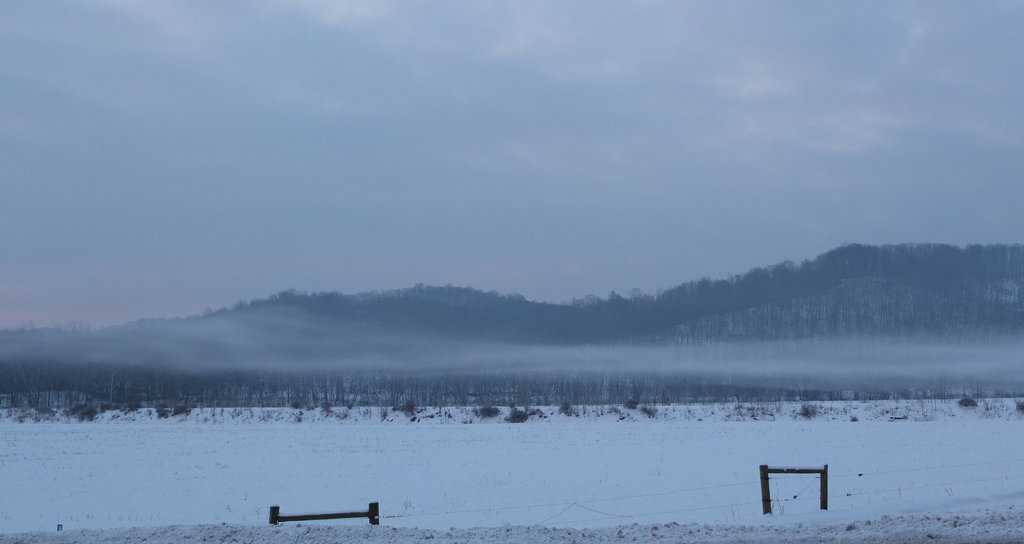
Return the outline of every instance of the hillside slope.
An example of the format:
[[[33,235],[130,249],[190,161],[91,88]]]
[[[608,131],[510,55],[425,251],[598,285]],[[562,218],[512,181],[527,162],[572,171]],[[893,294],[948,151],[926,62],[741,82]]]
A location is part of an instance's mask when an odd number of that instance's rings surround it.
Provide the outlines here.
[[[352,295],[289,291],[189,318],[146,320],[92,331],[49,329],[0,331],[0,364],[68,363],[152,365],[179,364],[257,368],[261,364],[324,362],[373,358],[376,362],[441,359],[470,345],[553,346],[664,344],[704,345],[753,341],[941,338],[956,341],[1016,339],[1024,335],[1024,245],[951,246],[910,244],[890,246],[845,245],[798,265],[786,262],[723,279],[690,281],[655,295],[635,293],[627,298],[612,292],[607,298],[591,297],[563,304],[535,302],[518,295],[503,295],[464,287],[419,285],[410,289]]]
[[[893,338],[924,335],[976,337],[1024,333],[1024,246],[990,245],[961,248],[945,245],[906,245],[888,246],[845,245],[799,265],[787,262],[720,280],[704,279],[683,284],[656,295],[636,294],[628,298],[612,293],[606,298],[591,297],[568,304],[533,303],[520,296],[504,296],[468,288],[419,286],[404,290],[348,296],[335,293],[304,294],[288,291],[209,316],[242,318],[288,312],[339,328],[363,327],[369,330],[410,333],[454,339],[567,345],[629,341],[693,342],[879,336]]]

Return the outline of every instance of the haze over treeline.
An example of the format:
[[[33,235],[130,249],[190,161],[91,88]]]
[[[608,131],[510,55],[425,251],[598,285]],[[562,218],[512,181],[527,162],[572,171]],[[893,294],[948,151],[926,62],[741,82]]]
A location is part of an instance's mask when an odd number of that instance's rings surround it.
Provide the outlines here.
[[[292,402],[381,403],[412,395],[424,402],[492,399],[534,401],[553,389],[539,383],[577,383],[562,392],[561,397],[605,399],[635,395],[635,386],[662,401],[738,395],[747,390],[830,391],[917,387],[950,395],[955,387],[976,387],[1019,367],[1016,347],[1024,337],[1024,246],[909,244],[886,246],[845,245],[802,263],[780,263],[726,278],[691,281],[655,294],[593,296],[563,304],[533,302],[522,296],[479,291],[469,287],[429,286],[353,295],[288,291],[189,318],[142,321],[95,330],[39,329],[0,332],[0,364],[4,366],[1,393],[12,403],[38,405],[40,396],[62,391],[50,405],[100,399],[115,402],[164,400],[215,403],[279,404]],[[604,380],[600,395],[578,392],[608,375],[633,376],[626,382]]]

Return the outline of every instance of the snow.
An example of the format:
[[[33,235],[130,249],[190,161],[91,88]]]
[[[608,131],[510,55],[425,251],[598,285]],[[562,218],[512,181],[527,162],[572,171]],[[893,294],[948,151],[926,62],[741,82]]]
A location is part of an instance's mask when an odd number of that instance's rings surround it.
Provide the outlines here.
[[[802,403],[721,404],[658,406],[655,417],[621,407],[578,407],[578,418],[547,406],[523,425],[476,417],[469,408],[422,409],[414,416],[368,408],[321,410],[263,409],[205,409],[161,420],[152,411],[108,412],[87,423],[63,417],[42,418],[19,410],[0,410],[0,542],[180,542],[193,539],[223,542],[568,542],[697,541],[706,542],[1019,542],[1024,534],[1023,416],[1012,399],[983,399],[972,409],[949,400],[814,403],[818,415],[805,419]],[[772,474],[773,515],[762,516],[758,465],[829,467],[829,511],[819,511],[817,475]],[[366,510],[368,502],[379,502],[383,519],[377,528],[360,519],[268,525],[268,506],[279,505],[283,514]]]
[[[70,531],[65,533],[37,533],[14,535],[0,535],[0,543],[46,544],[55,542],[89,544],[120,544],[125,542],[176,543],[195,541],[229,543],[278,544],[282,542],[329,543],[339,542],[452,544],[561,543],[687,542],[735,544],[832,543],[938,542],[943,543],[1020,543],[1024,523],[1024,511],[1009,509],[999,512],[992,511],[969,514],[885,516],[875,520],[847,524],[739,525],[687,523],[675,523],[644,525],[637,524],[603,529],[588,529],[512,526],[438,530],[391,527],[312,525],[308,524],[265,526],[227,524]]]

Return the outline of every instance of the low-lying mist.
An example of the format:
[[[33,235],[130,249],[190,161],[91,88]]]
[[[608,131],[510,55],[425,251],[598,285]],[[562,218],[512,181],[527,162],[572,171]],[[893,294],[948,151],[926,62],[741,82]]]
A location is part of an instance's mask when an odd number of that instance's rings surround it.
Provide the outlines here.
[[[71,391],[64,397],[114,402],[168,400],[208,403],[230,386],[255,391],[246,402],[288,404],[298,395],[306,405],[328,394],[313,390],[333,388],[344,403],[388,403],[415,396],[420,403],[453,396],[456,402],[485,402],[484,398],[503,401],[536,402],[543,391],[547,384],[561,384],[565,391],[585,391],[594,400],[646,395],[651,402],[721,399],[772,392],[776,396],[858,396],[901,395],[950,396],[970,393],[1012,395],[1024,390],[1024,375],[1020,372],[1023,341],[1002,339],[954,341],[933,338],[898,341],[871,339],[828,339],[782,342],[711,343],[704,345],[624,344],[596,345],[542,345],[449,338],[381,330],[375,327],[297,319],[293,316],[254,314],[241,319],[212,318],[142,322],[92,331],[32,330],[0,333],[0,363],[4,368],[0,394],[25,396],[26,392]],[[365,389],[376,389],[375,396],[354,391],[358,382]],[[476,394],[482,391],[505,391],[505,397]]]

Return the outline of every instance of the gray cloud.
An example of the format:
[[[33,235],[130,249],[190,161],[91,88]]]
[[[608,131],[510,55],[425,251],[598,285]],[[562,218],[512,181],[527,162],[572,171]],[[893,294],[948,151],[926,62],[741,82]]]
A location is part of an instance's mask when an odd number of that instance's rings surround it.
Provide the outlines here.
[[[789,2],[712,4],[587,2],[407,3],[264,0],[240,6],[192,2],[66,2],[9,4],[0,25],[0,173],[0,327],[74,320],[103,324],[150,316],[184,315],[289,288],[351,292],[407,286],[418,282],[465,284],[554,301],[639,287],[649,291],[706,275],[720,276],[779,261],[809,258],[843,242],[943,241],[952,243],[1020,241],[1022,82],[1021,6],[1011,2],[980,5],[895,3],[810,6]]]

